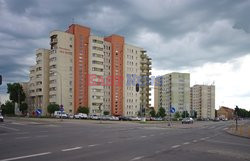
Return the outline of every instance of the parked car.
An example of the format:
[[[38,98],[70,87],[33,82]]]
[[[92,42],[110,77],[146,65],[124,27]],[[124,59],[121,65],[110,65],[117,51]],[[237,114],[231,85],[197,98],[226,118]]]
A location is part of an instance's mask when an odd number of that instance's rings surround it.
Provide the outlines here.
[[[137,117],[131,117],[131,120],[134,121],[141,121],[141,118]]]
[[[217,117],[216,118],[215,117],[213,121],[217,122],[221,120]]]
[[[54,113],[54,117],[59,118],[68,118],[68,115],[63,111],[55,111]]]
[[[4,122],[4,118],[0,112],[0,122]]]
[[[88,118],[87,114],[83,113],[79,113],[73,116],[75,117],[73,118],[78,119],[87,119]]]
[[[124,121],[130,121],[131,119],[131,118],[124,116],[119,116],[119,120]]]
[[[115,121],[119,121],[119,117],[113,116],[112,115],[110,120]]]
[[[74,115],[72,114],[68,114],[68,118],[71,119],[75,118],[74,117]]]
[[[93,120],[99,120],[101,118],[96,115],[90,115],[89,118]]]
[[[185,118],[182,120],[182,124],[193,124],[193,119],[191,118]]]

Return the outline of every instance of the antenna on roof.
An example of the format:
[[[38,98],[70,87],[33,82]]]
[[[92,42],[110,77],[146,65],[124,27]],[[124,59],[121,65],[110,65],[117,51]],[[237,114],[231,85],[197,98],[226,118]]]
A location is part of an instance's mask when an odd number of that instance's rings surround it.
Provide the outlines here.
[[[72,24],[76,23],[73,21],[75,21],[73,16],[72,20]]]

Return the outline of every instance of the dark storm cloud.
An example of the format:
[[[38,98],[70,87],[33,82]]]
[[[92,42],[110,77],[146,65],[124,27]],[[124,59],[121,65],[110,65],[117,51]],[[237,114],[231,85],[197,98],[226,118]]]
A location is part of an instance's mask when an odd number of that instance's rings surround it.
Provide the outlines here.
[[[27,72],[29,66],[34,64],[34,52],[37,47],[50,47],[46,40],[51,30],[58,29],[64,30],[73,22],[88,26],[92,28],[92,32],[99,35],[108,35],[113,33],[124,35],[128,43],[134,43],[146,49],[153,60],[153,68],[160,69],[171,69],[188,68],[198,66],[208,62],[223,62],[243,55],[249,53],[250,45],[250,17],[249,13],[250,5],[250,1],[242,0],[225,0],[221,1],[213,0],[209,1],[205,0],[146,0],[120,0],[116,1],[112,0],[52,0],[0,0],[0,54],[1,58],[0,63],[0,73],[7,76],[11,80],[23,81],[28,79]]]

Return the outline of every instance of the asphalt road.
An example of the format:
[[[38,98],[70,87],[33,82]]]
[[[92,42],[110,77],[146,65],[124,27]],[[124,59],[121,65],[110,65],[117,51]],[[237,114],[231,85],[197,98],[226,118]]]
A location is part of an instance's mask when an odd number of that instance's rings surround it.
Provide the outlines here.
[[[142,160],[143,161],[163,161],[167,160],[172,161],[201,161],[237,161],[250,160],[250,139],[229,135],[225,131],[232,122],[197,122],[193,125],[176,125],[172,128],[167,127],[166,124],[142,124],[126,122],[105,122],[101,124],[98,122],[81,120],[77,121],[69,120],[61,122],[59,120],[45,121],[35,120],[6,119],[5,123],[0,123],[0,161],[22,160],[30,161],[32,160],[41,161],[130,161]]]

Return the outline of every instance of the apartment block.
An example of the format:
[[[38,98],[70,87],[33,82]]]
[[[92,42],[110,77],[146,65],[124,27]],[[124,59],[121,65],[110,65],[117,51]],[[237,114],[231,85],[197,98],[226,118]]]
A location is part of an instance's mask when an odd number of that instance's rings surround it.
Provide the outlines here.
[[[74,66],[73,68],[74,62],[74,35],[65,32],[59,31],[52,31],[50,34],[50,43],[51,49],[50,47],[49,62],[49,103],[54,104],[52,103],[56,103],[60,105],[63,105],[65,112],[70,113],[68,114],[73,114],[74,112],[73,103],[74,105],[74,81],[73,83],[74,77]]]
[[[27,102],[30,108],[35,110],[36,109],[42,109],[44,115],[48,114],[47,113],[47,108],[49,101],[49,56],[50,50],[46,49],[37,49],[36,52],[36,65],[31,67],[30,68],[30,73],[29,78],[30,76],[30,80],[28,83],[28,94],[29,98],[27,98]]]
[[[190,113],[190,74],[188,73],[180,73],[174,72],[172,73],[157,77],[155,82],[155,86],[154,97],[155,102],[154,106],[157,108],[163,107],[167,112],[168,114],[170,110],[170,107],[174,107],[176,110],[180,112],[187,111]]]
[[[191,89],[191,110],[197,112],[197,118],[204,119],[214,119],[215,115],[215,86],[213,85],[194,85]]]
[[[49,97],[48,103],[55,103],[64,106],[65,113],[77,113],[78,107],[88,107],[91,115],[95,114],[100,116],[105,111],[109,112],[112,115],[119,116],[123,115],[130,116],[137,116],[139,111],[150,107],[149,100],[150,92],[148,81],[151,74],[151,59],[147,56],[146,52],[143,48],[125,43],[125,38],[119,35],[114,34],[110,36],[104,37],[93,35],[91,33],[91,29],[87,27],[75,24],[71,24],[66,31],[61,31],[55,30],[50,33],[50,50],[47,51],[48,55],[48,62],[47,69],[49,89],[48,95]],[[127,81],[131,74],[137,77],[136,81],[140,84],[140,90],[138,93],[135,89],[135,84],[131,85],[127,85]],[[31,67],[30,75],[33,77],[33,67]],[[32,86],[29,90],[33,90]],[[32,85],[32,78],[30,82]]]

